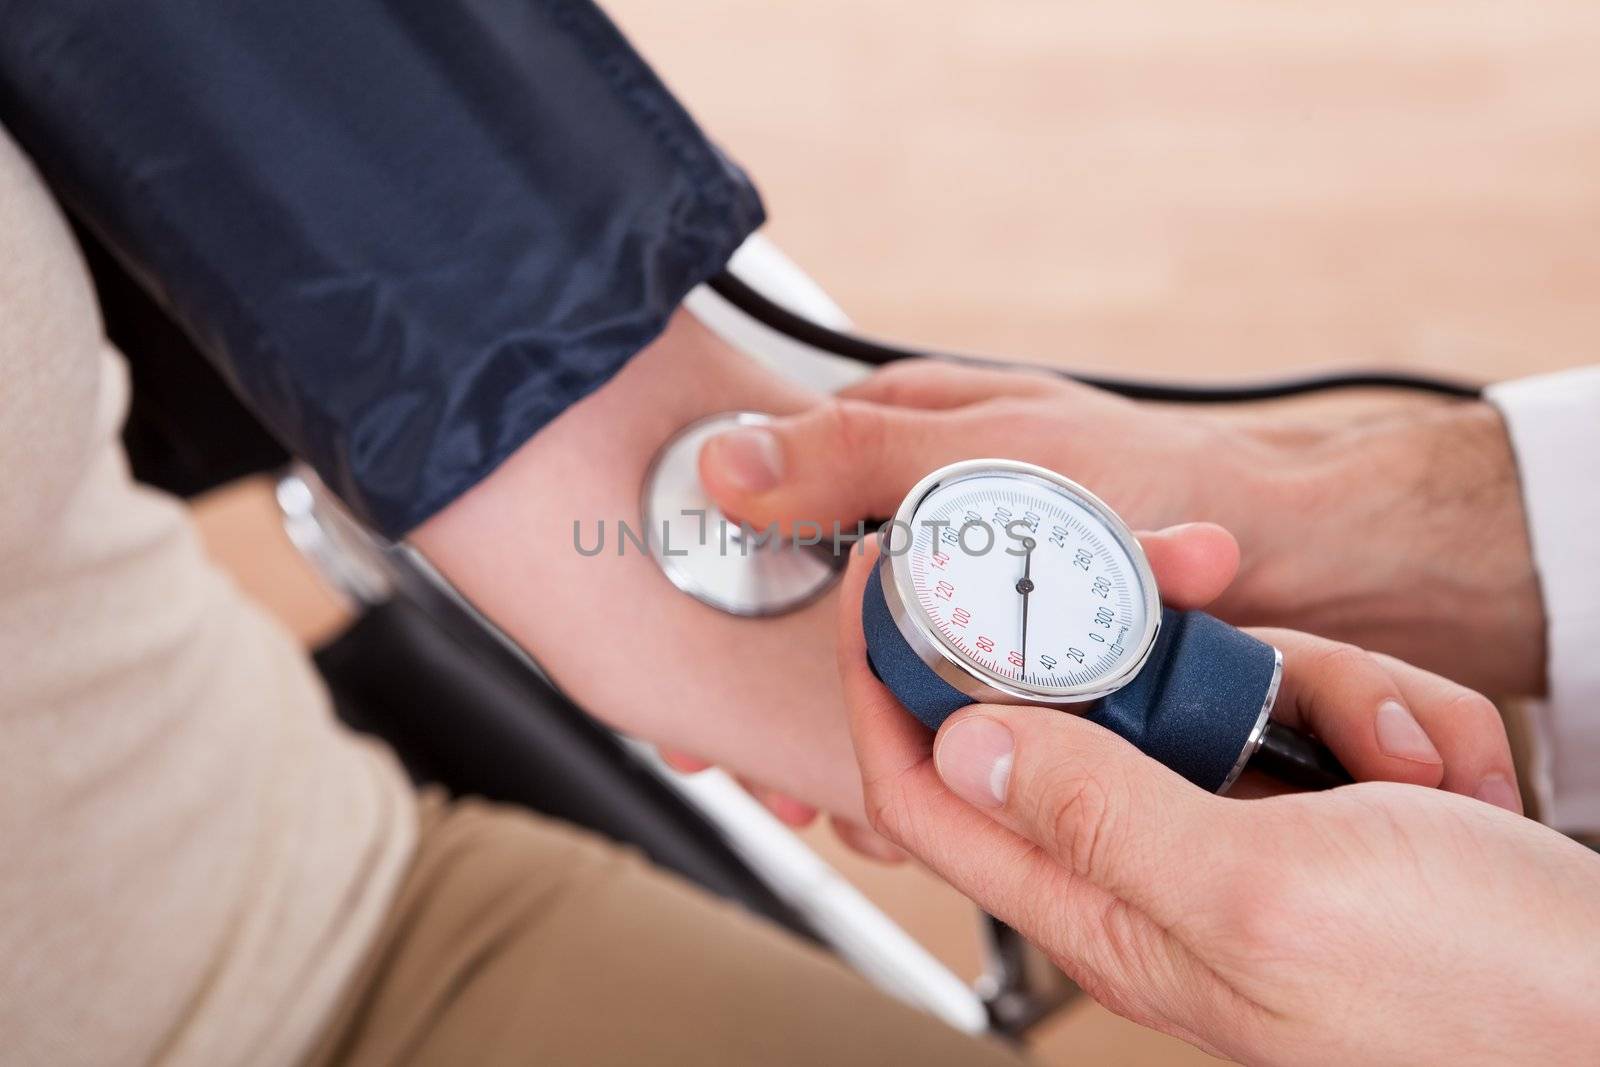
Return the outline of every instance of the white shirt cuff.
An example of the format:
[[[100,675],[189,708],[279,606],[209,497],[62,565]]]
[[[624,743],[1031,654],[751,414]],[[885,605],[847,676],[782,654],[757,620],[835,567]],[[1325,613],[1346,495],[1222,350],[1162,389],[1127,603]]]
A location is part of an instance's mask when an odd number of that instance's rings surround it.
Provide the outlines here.
[[[1542,766],[1535,773],[1547,822],[1568,833],[1593,833],[1600,829],[1600,365],[1494,385],[1486,395],[1506,422],[1520,474],[1523,500],[1547,618],[1548,700],[1533,710]]]

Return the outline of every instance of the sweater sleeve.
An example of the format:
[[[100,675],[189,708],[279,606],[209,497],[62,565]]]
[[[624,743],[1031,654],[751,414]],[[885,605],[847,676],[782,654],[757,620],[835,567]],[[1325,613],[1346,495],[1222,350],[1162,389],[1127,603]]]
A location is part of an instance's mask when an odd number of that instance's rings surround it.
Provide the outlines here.
[[[586,0],[358,0],[291,6],[249,0],[0,0],[0,118],[35,159],[57,194],[185,328],[275,435],[316,470],[360,517],[398,538],[484,477],[539,428],[602,384],[659,333],[687,291],[717,271],[764,216],[755,188],[708,140],[603,14]]]

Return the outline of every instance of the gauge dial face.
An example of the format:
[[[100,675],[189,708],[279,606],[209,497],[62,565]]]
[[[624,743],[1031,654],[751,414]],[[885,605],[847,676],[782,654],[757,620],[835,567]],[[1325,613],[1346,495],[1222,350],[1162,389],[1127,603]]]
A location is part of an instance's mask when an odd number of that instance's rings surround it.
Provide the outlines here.
[[[1157,599],[1142,552],[1122,521],[1084,490],[1041,469],[1015,463],[1015,470],[984,466],[940,480],[916,502],[909,518],[896,517],[911,529],[896,528],[890,550],[904,555],[893,562],[905,609],[919,616],[930,636],[963,667],[1026,696],[1087,699],[1118,688],[1138,671],[1154,638]]]

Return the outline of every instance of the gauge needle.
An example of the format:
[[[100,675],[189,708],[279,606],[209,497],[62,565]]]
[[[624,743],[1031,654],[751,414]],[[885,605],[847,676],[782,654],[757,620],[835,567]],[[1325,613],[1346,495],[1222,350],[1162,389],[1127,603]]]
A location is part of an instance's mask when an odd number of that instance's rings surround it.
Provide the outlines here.
[[[1015,586],[1022,598],[1021,644],[1020,654],[1022,661],[1022,678],[1026,680],[1027,646],[1027,636],[1030,595],[1034,588],[1034,584],[1031,579],[1031,553],[1037,543],[1032,539],[1027,538],[1022,542],[1025,550],[1023,575]]]

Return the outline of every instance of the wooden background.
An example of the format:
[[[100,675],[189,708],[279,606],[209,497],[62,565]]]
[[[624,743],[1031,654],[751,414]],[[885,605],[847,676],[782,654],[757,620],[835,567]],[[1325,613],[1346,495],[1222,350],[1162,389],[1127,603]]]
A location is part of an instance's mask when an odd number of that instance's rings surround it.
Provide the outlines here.
[[[1343,0],[1340,4],[1160,0],[1091,4],[1054,0],[613,0],[605,5],[708,131],[755,177],[768,203],[771,233],[868,328],[895,336],[1085,366],[1214,375],[1323,362],[1399,362],[1492,376],[1591,361],[1600,326],[1600,4]]]

